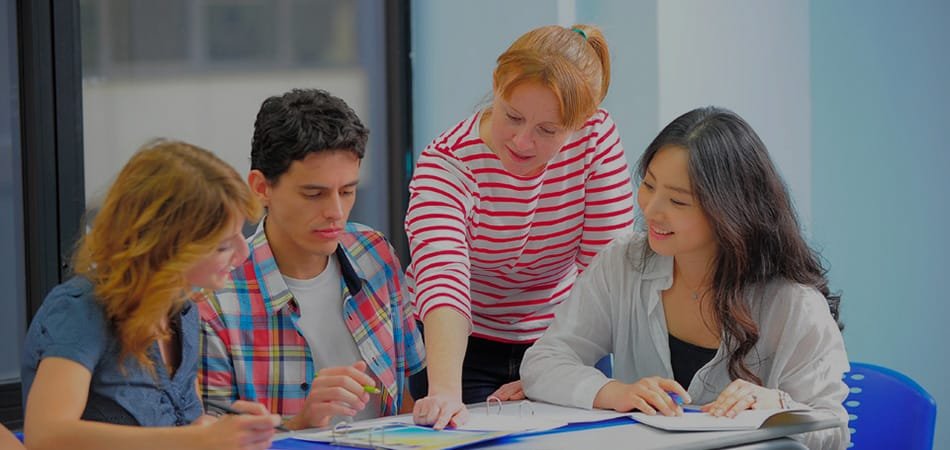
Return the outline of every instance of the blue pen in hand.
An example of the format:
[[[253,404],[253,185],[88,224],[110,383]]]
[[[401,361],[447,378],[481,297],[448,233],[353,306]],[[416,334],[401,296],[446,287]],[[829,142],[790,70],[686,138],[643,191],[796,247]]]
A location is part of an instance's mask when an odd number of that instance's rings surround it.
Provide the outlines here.
[[[668,394],[678,406],[682,407],[685,412],[689,411],[693,412],[697,412],[701,411],[700,407],[692,405],[687,405],[683,398],[680,397],[678,393],[672,392],[668,392]]]

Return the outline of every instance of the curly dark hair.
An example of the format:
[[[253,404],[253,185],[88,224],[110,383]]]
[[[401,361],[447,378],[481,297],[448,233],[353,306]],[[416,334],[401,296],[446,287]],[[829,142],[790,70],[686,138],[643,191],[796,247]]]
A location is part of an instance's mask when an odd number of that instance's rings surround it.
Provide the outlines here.
[[[262,104],[255,121],[251,152],[251,170],[260,170],[270,182],[276,182],[289,168],[294,161],[302,160],[310,153],[329,151],[348,151],[363,159],[369,132],[354,111],[341,99],[319,89],[295,89],[280,96],[269,97]]]
[[[771,159],[765,145],[749,124],[734,112],[716,107],[706,107],[693,110],[677,118],[664,128],[649,146],[639,161],[637,171],[638,181],[643,179],[653,157],[663,148],[670,145],[684,148],[688,153],[688,173],[692,189],[714,232],[718,247],[712,285],[717,320],[724,332],[724,345],[732,351],[728,363],[729,374],[734,379],[741,378],[761,385],[762,381],[746,366],[744,359],[758,341],[759,331],[744,297],[752,286],[777,278],[782,278],[815,288],[827,299],[832,316],[837,322],[840,296],[831,294],[820,255],[806,243],[786,187]]]

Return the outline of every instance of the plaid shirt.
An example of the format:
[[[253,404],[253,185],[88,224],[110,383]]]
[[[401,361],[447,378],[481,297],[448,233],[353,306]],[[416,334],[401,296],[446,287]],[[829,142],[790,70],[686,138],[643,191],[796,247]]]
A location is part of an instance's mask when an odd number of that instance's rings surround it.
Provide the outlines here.
[[[265,405],[271,412],[286,416],[297,415],[302,408],[315,373],[311,351],[297,324],[301,312],[278,268],[261,223],[255,234],[248,239],[250,254],[248,259],[231,273],[231,282],[216,292],[200,291],[197,297],[202,323],[199,380],[203,398],[226,403],[239,399],[254,401]],[[348,223],[336,252],[342,274],[344,320],[370,372],[383,385],[380,416],[396,414],[402,402],[409,375],[424,368],[424,347],[415,323],[401,268],[392,248],[380,233],[365,226]],[[319,347],[316,351],[334,351]]]

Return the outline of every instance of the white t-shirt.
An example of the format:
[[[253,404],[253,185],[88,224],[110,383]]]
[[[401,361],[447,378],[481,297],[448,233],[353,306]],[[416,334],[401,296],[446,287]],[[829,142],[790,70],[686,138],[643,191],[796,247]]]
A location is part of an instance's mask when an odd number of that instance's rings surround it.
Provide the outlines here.
[[[337,257],[331,256],[325,269],[315,277],[307,280],[296,279],[283,275],[284,280],[297,302],[300,310],[300,317],[297,324],[309,346],[316,373],[322,369],[341,366],[348,366],[362,359],[354,339],[344,322],[343,311],[342,275]],[[381,408],[379,395],[370,395],[370,399],[366,407],[355,416],[355,421],[379,417]],[[330,422],[336,423],[337,419]]]

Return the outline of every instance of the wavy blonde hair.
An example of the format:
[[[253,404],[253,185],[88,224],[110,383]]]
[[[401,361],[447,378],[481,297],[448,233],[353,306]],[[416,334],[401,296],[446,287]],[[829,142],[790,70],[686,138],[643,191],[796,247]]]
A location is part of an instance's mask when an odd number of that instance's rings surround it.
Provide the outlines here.
[[[184,273],[197,262],[215,251],[237,216],[256,221],[261,215],[261,206],[247,185],[233,168],[209,151],[183,142],[159,140],[142,147],[125,165],[110,188],[88,234],[81,238],[73,259],[76,274],[89,278],[120,343],[120,360],[131,355],[154,374],[154,367],[147,354],[148,348],[168,332],[159,328],[160,321],[184,306],[190,288]]]
[[[558,99],[563,125],[573,130],[581,127],[597,110],[607,93],[610,82],[610,55],[605,37],[597,26],[577,24],[569,28],[554,25],[537,28],[522,35],[497,59],[497,65],[493,75],[494,92],[507,100],[517,86],[530,82],[537,83],[550,89]]]

